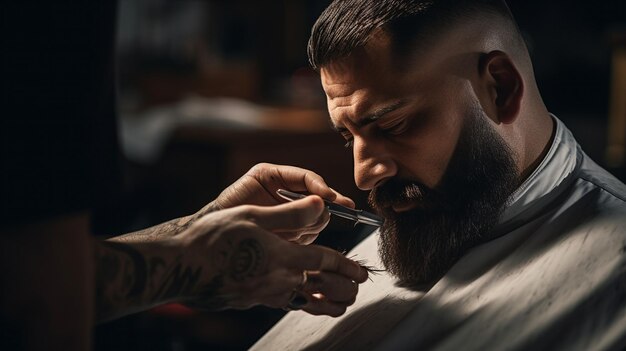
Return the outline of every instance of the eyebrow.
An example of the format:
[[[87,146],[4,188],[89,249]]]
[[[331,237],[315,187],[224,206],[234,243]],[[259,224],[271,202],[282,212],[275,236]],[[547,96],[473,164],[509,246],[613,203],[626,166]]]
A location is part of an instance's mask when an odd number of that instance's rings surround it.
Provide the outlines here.
[[[361,118],[357,121],[357,125],[360,127],[370,124],[376,121],[382,117],[386,114],[391,112],[405,105],[407,101],[405,100],[400,100],[392,104],[381,108],[376,110],[372,113],[365,116]],[[340,133],[346,132],[348,128],[342,127],[338,127],[333,124],[331,119],[330,123],[333,130]]]

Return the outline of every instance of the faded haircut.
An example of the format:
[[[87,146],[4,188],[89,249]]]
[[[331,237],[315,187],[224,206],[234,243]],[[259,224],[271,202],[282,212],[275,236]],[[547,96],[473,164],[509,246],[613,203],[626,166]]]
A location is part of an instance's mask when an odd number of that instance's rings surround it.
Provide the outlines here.
[[[392,51],[395,57],[401,59],[436,40],[436,34],[460,20],[486,13],[498,15],[508,20],[512,25],[514,31],[519,35],[519,31],[505,0],[334,0],[324,11],[313,26],[307,49],[310,65],[317,70],[335,60],[345,57],[356,49],[364,46],[376,30],[381,29],[390,37]]]

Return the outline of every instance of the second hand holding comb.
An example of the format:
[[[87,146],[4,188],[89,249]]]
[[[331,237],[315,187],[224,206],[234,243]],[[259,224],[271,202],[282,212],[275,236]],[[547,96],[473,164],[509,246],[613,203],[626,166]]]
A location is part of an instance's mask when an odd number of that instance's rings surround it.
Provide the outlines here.
[[[354,221],[357,223],[361,223],[374,226],[379,227],[383,224],[383,219],[374,214],[362,210],[358,210],[337,204],[327,200],[323,200],[329,212],[334,215]],[[282,198],[289,201],[305,198],[308,195],[297,193],[282,189],[278,189],[277,194]]]

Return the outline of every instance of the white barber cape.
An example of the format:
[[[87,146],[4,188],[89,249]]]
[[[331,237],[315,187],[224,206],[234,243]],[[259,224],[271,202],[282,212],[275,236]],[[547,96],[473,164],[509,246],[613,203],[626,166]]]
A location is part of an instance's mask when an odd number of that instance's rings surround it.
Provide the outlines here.
[[[425,291],[413,291],[395,286],[394,278],[384,273],[371,276],[371,280],[361,285],[355,304],[342,317],[312,316],[300,311],[290,312],[253,346],[253,350],[562,350],[626,350],[626,186],[597,165],[583,153],[571,134],[561,122],[554,118],[556,125],[555,137],[548,153],[538,168],[512,196],[512,201],[494,230],[493,239],[471,250],[456,263],[445,276]],[[377,252],[378,236],[376,232],[360,243],[350,254],[382,268]]]

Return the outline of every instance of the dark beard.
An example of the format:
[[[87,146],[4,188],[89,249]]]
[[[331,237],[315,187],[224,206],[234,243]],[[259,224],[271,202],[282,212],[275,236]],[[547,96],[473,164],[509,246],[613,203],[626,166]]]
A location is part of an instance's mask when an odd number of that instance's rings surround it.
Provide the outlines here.
[[[393,178],[370,192],[369,203],[386,219],[380,231],[379,253],[387,271],[399,278],[402,285],[417,286],[437,280],[469,249],[483,242],[487,233],[496,225],[510,195],[517,187],[519,178],[512,152],[508,146],[489,124],[483,111],[475,111],[467,118],[448,168],[437,189],[430,189],[416,182]],[[400,201],[414,201],[418,206],[408,211],[397,213],[392,210],[391,205]]]

